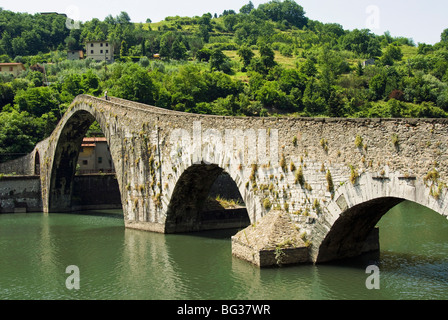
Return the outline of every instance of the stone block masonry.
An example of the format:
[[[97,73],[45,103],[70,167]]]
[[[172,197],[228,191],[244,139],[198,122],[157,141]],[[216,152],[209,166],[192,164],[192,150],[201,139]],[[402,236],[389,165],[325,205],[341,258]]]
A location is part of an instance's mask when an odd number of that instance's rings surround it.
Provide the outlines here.
[[[73,195],[73,178],[81,141],[91,123],[96,120],[107,138],[116,171],[126,227],[159,232],[184,232],[200,230],[202,206],[215,180],[224,172],[234,181],[245,204],[251,224],[260,223],[273,209],[289,215],[307,243],[309,262],[318,262],[358,255],[366,248],[369,237],[378,221],[391,207],[404,200],[414,201],[447,217],[448,211],[447,189],[448,177],[448,119],[376,119],[227,117],[181,113],[115,98],[107,100],[82,95],[75,99],[51,136],[37,146],[33,154],[39,154],[39,162],[29,157],[32,164],[39,163],[41,176],[42,204],[45,212],[60,212],[69,209]]]
[[[42,211],[42,201],[40,185],[40,180],[38,176],[4,176],[0,178],[0,213],[16,213],[37,212]]]
[[[250,262],[260,267],[266,267],[305,263],[309,262],[309,258],[307,245],[303,240],[297,228],[288,215],[281,211],[271,211],[257,223],[253,224],[232,237],[232,252],[234,256]]]

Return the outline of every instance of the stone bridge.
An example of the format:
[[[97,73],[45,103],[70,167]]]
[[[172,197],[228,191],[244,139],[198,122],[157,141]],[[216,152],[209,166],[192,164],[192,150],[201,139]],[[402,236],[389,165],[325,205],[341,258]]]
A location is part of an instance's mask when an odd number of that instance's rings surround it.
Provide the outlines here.
[[[448,212],[448,203],[446,199],[448,166],[448,121],[441,119],[358,119],[281,117],[275,118],[229,117],[181,113],[111,97],[108,101],[82,94],[75,99],[50,137],[38,144],[32,154],[18,161],[25,161],[30,170],[40,174],[43,209],[46,213],[71,211],[74,175],[81,142],[91,124],[96,120],[106,136],[116,170],[126,227],[164,233],[187,232],[203,229],[202,206],[215,179],[226,171],[235,183],[245,203],[251,225],[233,237],[233,253],[237,256],[262,266],[271,264],[274,252],[286,254],[289,249],[303,249],[297,257],[291,250],[291,262],[309,262],[316,263],[354,256],[379,247],[375,226],[382,216],[392,207],[405,200],[413,201],[446,216]],[[270,222],[262,224],[269,216]]]

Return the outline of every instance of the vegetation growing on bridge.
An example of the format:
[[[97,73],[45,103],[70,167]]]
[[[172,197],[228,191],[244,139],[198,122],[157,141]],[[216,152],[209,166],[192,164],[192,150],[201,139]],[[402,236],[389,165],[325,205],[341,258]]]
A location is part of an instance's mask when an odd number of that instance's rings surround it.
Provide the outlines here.
[[[415,45],[411,39],[392,36],[389,32],[378,36],[367,30],[345,30],[338,23],[323,23],[306,18],[306,10],[292,0],[266,2],[256,8],[251,2],[239,9],[235,8],[218,13],[192,17],[169,17],[159,22],[133,23],[125,11],[115,17],[109,15],[102,21],[95,19],[80,24],[80,29],[66,29],[63,16],[16,13],[0,9],[0,62],[22,62],[26,69],[17,79],[3,72],[0,77],[0,153],[28,153],[36,143],[49,135],[75,96],[82,93],[101,96],[106,89],[112,95],[169,109],[205,114],[257,116],[276,115],[300,116],[359,117],[446,117],[448,109],[448,29],[443,32],[439,43],[433,45],[421,44]],[[115,63],[107,64],[90,60],[68,61],[66,51],[81,49],[86,40],[108,40],[114,47],[116,54]],[[374,59],[374,65],[362,66],[369,59]],[[160,54],[161,59],[154,59],[154,54]]]

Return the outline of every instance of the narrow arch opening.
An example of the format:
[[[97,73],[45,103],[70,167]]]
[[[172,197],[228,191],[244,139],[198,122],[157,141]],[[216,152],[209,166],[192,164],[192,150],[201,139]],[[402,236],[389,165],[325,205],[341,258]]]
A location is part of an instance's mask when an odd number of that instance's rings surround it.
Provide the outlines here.
[[[40,176],[40,155],[38,151],[36,151],[34,157],[34,175],[39,176]]]
[[[245,228],[251,223],[243,200],[236,184],[230,176],[221,168],[217,165],[211,164],[195,164],[184,171],[177,182],[172,194],[170,203],[167,210],[167,216],[165,226],[165,233],[172,233],[224,229]]]
[[[49,206],[49,212],[65,212],[108,209],[121,209],[121,196],[117,179],[116,179],[112,156],[107,142],[98,125],[91,126],[97,122],[92,115],[85,111],[79,111],[70,118],[65,125],[59,137],[54,158],[53,171],[51,176]]]

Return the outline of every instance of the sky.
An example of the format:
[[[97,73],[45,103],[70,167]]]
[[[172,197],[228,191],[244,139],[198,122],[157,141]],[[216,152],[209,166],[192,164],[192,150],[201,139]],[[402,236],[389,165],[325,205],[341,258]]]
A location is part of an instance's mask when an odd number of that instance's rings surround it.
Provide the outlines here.
[[[296,0],[304,9],[308,18],[326,23],[338,23],[348,30],[369,28],[373,33],[380,35],[387,31],[394,37],[404,37],[413,39],[415,44],[422,43],[433,44],[439,42],[441,33],[448,28],[448,1],[441,0],[304,0]],[[0,8],[16,12],[26,12],[32,14],[40,12],[54,12],[65,13],[71,19],[82,21],[87,21],[96,18],[102,20],[110,14],[115,17],[122,11],[127,12],[133,22],[145,22],[148,17],[154,22],[158,22],[169,16],[200,16],[207,12],[220,14],[225,10],[234,10],[238,12],[241,7],[249,2],[249,0],[228,0],[224,1],[206,0],[116,0],[103,1],[83,0],[44,0],[38,1],[0,0]],[[255,7],[262,3],[270,2],[268,0],[251,0]]]

